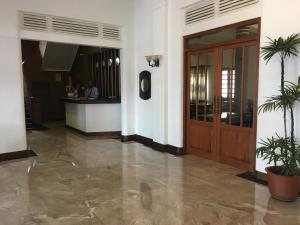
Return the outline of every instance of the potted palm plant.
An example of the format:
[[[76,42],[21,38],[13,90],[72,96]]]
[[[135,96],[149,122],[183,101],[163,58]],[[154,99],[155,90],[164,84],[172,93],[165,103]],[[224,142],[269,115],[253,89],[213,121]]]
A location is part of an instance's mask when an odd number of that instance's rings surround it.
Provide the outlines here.
[[[275,165],[266,168],[267,175],[270,193],[274,198],[285,201],[293,201],[297,199],[300,188],[300,173],[299,169],[300,159],[300,146],[296,143],[294,133],[294,111],[295,103],[300,100],[300,84],[285,81],[285,60],[291,56],[297,56],[298,52],[297,47],[300,43],[300,38],[299,34],[293,34],[285,39],[281,38],[270,40],[267,46],[262,48],[262,54],[267,62],[267,64],[274,55],[279,55],[281,62],[281,82],[279,94],[267,98],[264,104],[259,107],[259,112],[267,112],[279,110],[282,110],[283,114],[284,130],[284,137],[282,137],[277,134],[275,136],[260,141],[260,146],[257,150],[257,156],[262,157],[269,164],[273,163]],[[289,113],[290,121],[290,133],[287,132],[287,113]]]

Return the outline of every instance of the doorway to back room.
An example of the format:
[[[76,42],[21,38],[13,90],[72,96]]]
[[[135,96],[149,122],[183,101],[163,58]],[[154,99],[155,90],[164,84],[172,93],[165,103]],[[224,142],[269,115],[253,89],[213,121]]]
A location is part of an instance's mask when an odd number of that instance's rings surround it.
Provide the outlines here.
[[[46,124],[59,121],[64,125],[77,132],[84,135],[100,135],[119,136],[121,133],[121,103],[120,50],[110,48],[40,41],[30,40],[21,40],[22,52],[22,60],[24,83],[24,99],[26,123],[27,130],[44,130],[48,128]]]

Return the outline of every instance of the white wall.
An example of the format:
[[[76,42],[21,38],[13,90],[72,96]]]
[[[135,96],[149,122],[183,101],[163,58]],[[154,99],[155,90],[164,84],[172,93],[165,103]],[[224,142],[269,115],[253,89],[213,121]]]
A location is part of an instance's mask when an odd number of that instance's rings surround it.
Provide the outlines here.
[[[288,1],[288,4],[284,4],[284,11],[283,8],[282,0],[264,0],[262,5],[261,30],[261,47],[267,42],[267,36],[271,38],[278,38],[279,36],[286,37],[294,33],[300,33],[300,24],[298,23],[300,10],[300,2],[297,0],[292,0]],[[278,58],[274,58],[267,64],[261,59],[260,61],[258,102],[259,106],[264,100],[266,96],[270,96],[277,93],[280,88],[280,62]],[[273,113],[258,114],[257,131],[257,139],[258,141],[269,136],[274,136],[276,132],[281,135],[283,135],[283,131],[282,112],[271,112]],[[290,59],[286,64],[286,79],[289,80],[296,81],[299,74],[299,57]],[[299,103],[296,113],[296,139],[300,141],[300,130]],[[257,171],[264,171],[266,164],[261,159],[257,159],[256,164]]]
[[[23,82],[21,63],[21,53],[20,40],[15,37],[6,37],[0,36],[0,101],[2,105],[1,107],[0,120],[0,153],[15,151],[26,150],[25,116],[24,111],[23,88]]]
[[[167,96],[168,100],[168,144],[179,147],[183,147],[183,35],[183,13],[181,9],[181,5],[182,1],[174,0],[168,0],[168,33],[169,31],[168,40],[168,58],[169,62],[168,67],[168,92]]]
[[[153,108],[154,112],[153,117],[153,127],[155,128],[153,134],[153,140],[158,143],[164,144],[168,143],[167,137],[168,133],[168,120],[167,122],[168,104],[167,94],[168,88],[168,48],[167,44],[168,38],[168,28],[167,24],[168,20],[167,13],[167,6],[168,2],[165,0],[154,0],[153,3],[153,54],[163,56],[160,60],[160,65],[158,68],[154,68],[152,73],[153,89],[152,97],[154,102]]]
[[[20,40],[21,36],[31,39],[39,39],[52,41],[94,45],[102,45],[98,40],[94,40],[78,37],[68,37],[64,35],[57,35],[51,34],[43,35],[39,33],[25,32],[20,33],[18,10],[80,19],[119,25],[123,26],[122,40],[121,61],[122,103],[122,133],[128,135],[134,133],[134,98],[133,83],[134,73],[133,68],[134,64],[133,57],[133,0],[91,0],[87,1],[81,0],[53,0],[49,1],[43,0],[0,0],[0,69],[0,99],[3,105],[1,112],[0,123],[0,153],[22,150],[26,150],[26,136],[24,118],[23,87],[22,78]],[[103,42],[103,45],[113,45],[113,42]]]
[[[136,107],[136,116],[135,120],[136,128],[135,126],[136,133],[145,137],[152,138],[152,132],[153,128],[152,124],[153,116],[153,97],[148,100],[142,100],[139,96],[139,91],[138,87],[139,83],[139,73],[144,70],[148,70],[152,73],[153,71],[151,67],[149,67],[147,62],[144,56],[153,54],[153,31],[152,24],[153,26],[152,17],[152,2],[148,0],[135,0],[134,29],[134,36],[135,40],[134,44],[135,66],[135,79],[134,83]],[[152,93],[153,93],[155,86],[152,80]],[[152,76],[153,79],[153,73]]]
[[[135,69],[135,85],[136,117],[136,133],[138,134],[152,139],[156,142],[163,144],[167,144],[167,114],[168,110],[167,99],[168,57],[167,52],[168,48],[167,43],[167,36],[168,32],[167,21],[167,2],[164,0],[157,0],[153,1],[145,0],[135,0],[135,7]],[[139,98],[139,73],[144,70],[148,70],[152,73],[151,82],[152,88],[151,86],[152,98],[146,101]],[[145,55],[162,55],[159,67],[151,68],[145,59]]]

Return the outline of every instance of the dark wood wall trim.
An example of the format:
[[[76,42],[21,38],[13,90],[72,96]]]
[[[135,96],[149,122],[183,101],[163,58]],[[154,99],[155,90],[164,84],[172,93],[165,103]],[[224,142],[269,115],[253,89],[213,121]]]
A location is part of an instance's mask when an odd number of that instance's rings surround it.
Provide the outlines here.
[[[268,184],[268,183],[267,179],[266,174],[256,171],[251,172],[249,171],[245,172],[244,172],[236,175],[236,176],[252,182],[253,182],[263,185],[267,186]]]
[[[121,131],[117,131],[103,132],[85,132],[72,127],[67,125],[65,125],[65,127],[75,132],[85,136],[121,136]]]
[[[183,150],[183,148],[177,147],[170,145],[164,145],[156,142],[149,138],[144,137],[140,135],[130,135],[126,136],[122,135],[121,138],[122,142],[134,141],[140,143],[153,149],[158,151],[163,152],[169,153],[176,156],[180,156],[185,154],[185,152]]]
[[[267,182],[267,174],[266,173],[258,172],[260,171],[255,171],[254,174],[256,178]]]
[[[31,157],[36,156],[37,156],[37,154],[31,150],[22,150],[24,151],[20,151],[4,153],[0,154],[0,162],[12,160],[18,159]]]
[[[178,147],[171,145],[167,145],[167,152],[174,155],[179,156],[184,155],[187,153],[185,152],[183,147]]]
[[[143,144],[147,146],[152,146],[154,141],[152,141],[154,140],[140,135],[135,135],[135,140],[133,140],[139,143]]]
[[[135,141],[135,135],[126,135],[128,136],[124,135],[121,135],[121,140],[122,142],[126,142]]]

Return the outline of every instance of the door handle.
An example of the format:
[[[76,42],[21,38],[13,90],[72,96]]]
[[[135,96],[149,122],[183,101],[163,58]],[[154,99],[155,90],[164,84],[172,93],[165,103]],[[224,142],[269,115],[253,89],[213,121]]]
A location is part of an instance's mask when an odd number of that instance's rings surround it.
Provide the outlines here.
[[[218,106],[217,111],[218,111],[217,114],[221,114],[222,108],[222,98],[223,97],[219,96],[217,98],[218,105],[217,103]]]
[[[220,96],[214,96],[213,111],[214,114],[221,114],[222,106],[222,97]]]
[[[218,109],[217,104],[217,96],[214,96],[213,110],[213,113],[216,114],[217,114]]]

